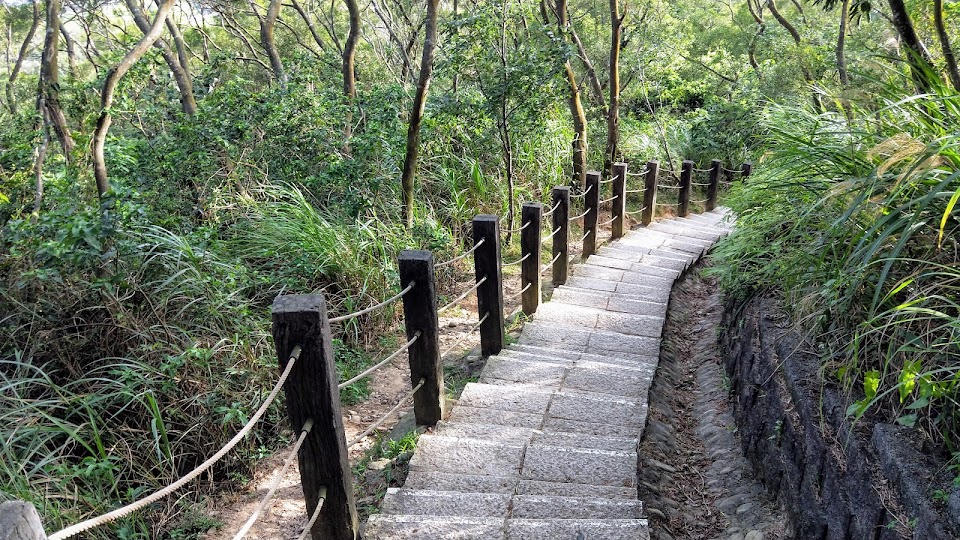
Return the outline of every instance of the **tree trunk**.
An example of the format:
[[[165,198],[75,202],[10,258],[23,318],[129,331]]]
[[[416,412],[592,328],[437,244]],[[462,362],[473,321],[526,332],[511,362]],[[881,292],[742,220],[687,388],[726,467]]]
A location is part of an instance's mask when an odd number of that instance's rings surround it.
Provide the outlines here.
[[[180,37],[177,47],[177,54],[175,54],[168,43],[163,38],[158,38],[154,44],[160,51],[165,61],[173,75],[179,91],[181,104],[183,112],[189,115],[195,114],[197,106],[193,90],[192,78],[188,69],[187,57],[182,37],[173,21],[168,19],[165,24],[173,36],[175,41]],[[135,23],[145,36],[150,30],[150,24],[143,12],[137,0],[126,0],[126,4],[131,13]]]
[[[44,161],[49,147],[50,139],[49,120],[47,110],[44,103],[44,99],[42,93],[38,100],[38,109],[42,117],[40,129],[42,130],[41,141],[35,149],[34,154],[35,198],[33,211],[31,215],[31,222],[35,224],[38,220],[43,198],[44,190],[44,185],[42,173]],[[55,3],[55,0],[49,0],[49,3]]]
[[[569,60],[565,63],[564,68],[568,83],[568,105],[570,110],[575,133],[575,138],[572,144],[573,173],[575,185],[584,187],[586,180],[587,158],[587,124],[584,110],[580,98],[580,92],[575,73]],[[571,41],[567,7],[567,0],[558,0],[555,9],[555,14],[560,34],[567,35]],[[549,24],[549,20],[544,20],[545,24]]]
[[[110,189],[104,154],[105,140],[112,121],[110,110],[118,83],[129,70],[146,52],[160,36],[164,29],[165,20],[171,9],[175,0],[161,0],[152,25],[135,47],[126,54],[117,65],[111,68],[108,72],[101,91],[101,108],[92,140],[92,157],[94,173],[99,196],[102,201]]]
[[[404,220],[407,228],[412,229],[413,224],[414,178],[417,166],[419,137],[422,120],[432,74],[437,37],[439,0],[427,0],[426,28],[418,84],[408,127],[405,155],[402,174],[402,188],[403,192]]]
[[[590,83],[593,94],[593,100],[596,105],[602,109],[606,109],[606,104],[602,86],[597,75],[595,67],[589,57],[583,44],[572,23],[568,24],[570,37],[577,48],[578,55],[587,73],[587,76]]]
[[[59,72],[58,57],[59,49],[61,0],[47,0],[46,13],[46,27],[44,43],[40,65],[37,99],[37,110],[42,119],[45,137],[49,138],[49,126],[52,125],[66,160],[68,164],[72,162],[72,153],[75,146],[66,118],[60,106],[59,97]],[[47,143],[44,143],[41,159],[45,156]],[[37,166],[38,170],[42,168],[42,161]]]
[[[270,0],[267,10],[266,16],[260,16],[254,7],[254,11],[259,19],[261,45],[269,58],[271,68],[274,74],[275,79],[280,82],[281,86],[285,86],[286,80],[284,70],[274,38],[274,31],[281,7],[281,0]]]
[[[960,91],[960,71],[958,68],[957,61],[950,42],[948,34],[946,30],[943,15],[943,0],[934,0],[934,22],[944,58],[949,78],[955,90]]]
[[[847,68],[845,56],[845,40],[849,22],[850,4],[850,0],[843,0],[841,6],[841,16],[837,42],[835,50],[836,62],[841,85],[845,88],[849,86],[850,80]]]
[[[39,25],[40,19],[40,0],[33,0],[33,14],[32,23],[27,35],[22,43],[19,53],[9,76],[6,90],[7,104],[11,114],[15,114],[16,110],[16,102],[13,87],[21,69],[26,56],[30,49],[32,40]]]
[[[76,60],[76,43],[67,31],[65,26],[61,20],[59,24],[60,33],[63,37],[68,58],[68,67],[71,78],[76,78],[78,75],[78,70]]]
[[[355,68],[355,52],[360,29],[360,11],[356,0],[345,0],[349,15],[349,31],[344,46],[342,57],[342,72],[344,93],[347,99],[347,108],[345,116],[344,139],[344,152],[350,156],[350,146],[349,142],[352,135],[353,111],[357,98]]]
[[[315,42],[321,50],[325,50],[325,46],[321,37],[320,36],[312,19],[297,0],[292,0],[292,5],[304,21],[308,28]]]
[[[803,53],[799,49],[802,44],[802,40],[801,36],[797,30],[779,11],[774,0],[767,0],[767,6],[773,16],[784,29],[786,29],[793,39],[798,48],[798,53],[800,56],[800,65],[801,73],[804,79],[809,85],[813,85],[815,81],[802,55]],[[812,89],[812,101],[815,111],[822,112],[823,108],[820,98],[816,91]]]
[[[918,36],[903,0],[887,0],[891,10],[893,24],[907,50],[907,60],[916,89],[921,93],[925,93],[930,90],[932,83],[930,75],[931,58],[927,49]]]
[[[611,39],[609,75],[610,94],[607,115],[607,137],[604,161],[604,176],[609,175],[613,162],[617,159],[619,132],[619,105],[620,93],[619,70],[619,59],[623,19],[620,14],[618,0],[609,0],[611,23]]]

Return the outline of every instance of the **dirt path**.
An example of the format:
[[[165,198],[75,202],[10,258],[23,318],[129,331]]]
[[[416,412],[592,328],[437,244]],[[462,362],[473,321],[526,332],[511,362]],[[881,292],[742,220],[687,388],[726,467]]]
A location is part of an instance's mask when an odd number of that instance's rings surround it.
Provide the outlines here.
[[[751,466],[743,456],[730,404],[729,385],[720,361],[717,339],[722,307],[721,298],[716,283],[700,277],[696,268],[674,286],[662,345],[660,363],[651,392],[648,424],[641,442],[640,495],[650,520],[652,540],[778,540],[786,537],[783,527],[785,518],[754,477]]]

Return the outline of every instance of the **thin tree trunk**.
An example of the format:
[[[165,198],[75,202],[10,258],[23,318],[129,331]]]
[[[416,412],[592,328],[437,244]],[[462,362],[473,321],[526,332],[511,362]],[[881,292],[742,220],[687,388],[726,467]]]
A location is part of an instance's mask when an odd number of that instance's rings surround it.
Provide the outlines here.
[[[42,173],[44,161],[49,147],[50,139],[49,121],[42,94],[38,100],[38,108],[41,114],[42,120],[41,130],[42,135],[41,140],[34,152],[35,199],[34,204],[33,211],[31,215],[31,222],[35,224],[38,220],[44,193],[44,185]]]
[[[320,36],[312,19],[297,0],[292,0],[292,5],[304,21],[308,28],[315,42],[321,50],[325,50],[324,42]]]
[[[437,37],[439,0],[427,0],[426,26],[423,50],[417,89],[408,127],[405,156],[402,174],[402,188],[403,192],[404,220],[407,228],[412,230],[413,224],[414,182],[417,166],[420,129],[432,74]]]
[[[955,90],[960,91],[960,71],[958,68],[957,61],[950,42],[949,36],[946,29],[943,16],[943,0],[934,0],[934,22],[944,58],[949,78]]]
[[[401,80],[404,84],[409,81],[413,81],[412,63],[407,48],[397,34],[393,26],[392,20],[387,17],[384,9],[376,0],[372,0],[371,5],[375,13],[387,29],[389,39],[398,50],[401,57],[402,67],[402,73]]]
[[[587,125],[585,113],[580,98],[580,92],[575,73],[569,60],[563,65],[568,84],[568,103],[575,133],[575,138],[572,144],[573,180],[577,186],[585,186],[587,163]],[[565,35],[572,40],[568,17],[567,0],[558,0],[555,9],[555,14],[560,34]],[[544,20],[545,24],[549,24],[549,20]]]
[[[110,69],[103,84],[101,92],[101,109],[93,136],[92,145],[92,157],[94,173],[99,196],[102,200],[109,191],[110,185],[104,155],[105,140],[112,121],[112,117],[110,111],[118,83],[129,70],[146,52],[160,36],[164,29],[165,20],[171,9],[175,0],[160,0],[153,24],[137,45],[124,56],[119,63]]]
[[[349,142],[352,135],[353,111],[357,96],[355,70],[355,52],[360,29],[360,11],[356,0],[345,0],[349,15],[349,31],[344,46],[342,57],[342,72],[344,93],[347,99],[347,108],[345,116],[344,137],[344,152],[350,156],[350,146]]]
[[[611,23],[611,40],[609,74],[610,95],[607,116],[607,137],[604,161],[604,176],[608,175],[617,156],[619,133],[619,101],[620,97],[619,60],[623,18],[620,14],[619,4],[618,0],[609,0]]]
[[[849,22],[850,0],[843,0],[841,6],[841,16],[835,53],[838,72],[841,84],[845,88],[850,85],[850,80],[847,68],[845,56],[845,40]]]
[[[284,70],[274,38],[274,33],[276,22],[280,12],[281,4],[281,0],[270,0],[265,17],[261,16],[251,0],[251,6],[259,20],[260,34],[261,45],[269,58],[271,68],[274,74],[275,79],[280,82],[281,86],[285,86],[286,80]]]
[[[70,76],[75,79],[78,75],[78,69],[76,59],[76,43],[67,31],[65,26],[62,21],[59,24],[60,33],[63,37],[68,59],[68,67]]]
[[[593,102],[602,109],[606,108],[605,96],[595,68],[587,53],[587,52],[572,23],[568,23],[569,34],[578,51],[578,56],[583,64],[593,92]]]
[[[891,10],[893,24],[907,50],[907,60],[915,86],[920,93],[925,93],[930,90],[932,83],[930,76],[931,57],[927,49],[922,42],[916,32],[909,14],[903,0],[887,0]]]
[[[40,65],[37,99],[37,110],[42,119],[45,136],[49,139],[49,125],[52,124],[65,158],[68,164],[72,162],[72,153],[75,146],[66,118],[60,106],[59,97],[59,66],[58,61],[59,49],[61,0],[47,0],[46,13],[46,27],[44,43]],[[45,142],[41,158],[46,155],[46,144]],[[42,169],[42,161],[37,166],[37,170]]]
[[[6,89],[7,104],[11,114],[15,114],[16,110],[16,102],[13,88],[26,56],[30,49],[32,40],[39,25],[40,19],[40,0],[33,0],[33,16],[31,26],[22,44],[16,60],[8,78]]]
[[[779,11],[774,0],[767,0],[767,6],[773,16],[783,28],[787,30],[798,47],[798,54],[801,55],[800,59],[800,65],[801,73],[804,79],[809,85],[813,85],[815,81],[799,49],[802,44],[802,38],[798,31]],[[815,90],[812,90],[812,102],[816,111],[820,113],[823,109],[819,96]]]
[[[188,60],[181,36],[177,48],[177,54],[175,54],[165,39],[158,38],[154,44],[160,51],[171,72],[178,87],[183,112],[189,115],[195,114],[197,106],[193,90],[192,78],[188,69]],[[126,4],[132,15],[135,23],[144,35],[150,31],[150,24],[143,12],[137,0],[126,0]],[[168,18],[165,24],[166,28],[173,34],[175,42],[179,33],[175,24]]]

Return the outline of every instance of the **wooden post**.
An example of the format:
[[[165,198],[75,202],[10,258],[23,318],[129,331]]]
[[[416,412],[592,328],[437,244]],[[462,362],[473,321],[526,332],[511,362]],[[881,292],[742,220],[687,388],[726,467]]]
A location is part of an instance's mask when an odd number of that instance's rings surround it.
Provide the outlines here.
[[[655,213],[657,197],[659,166],[659,161],[652,160],[647,162],[647,171],[645,176],[643,200],[643,208],[641,216],[641,222],[644,227],[651,223]]]
[[[689,213],[689,204],[691,189],[691,185],[694,163],[689,160],[682,161],[682,168],[680,178],[680,184],[678,204],[678,217],[686,217]]]
[[[591,171],[586,174],[586,189],[588,190],[584,198],[584,211],[587,212],[583,219],[583,226],[584,236],[582,254],[584,258],[588,257],[596,252],[596,245],[598,224],[601,172]]]
[[[421,379],[425,380],[424,386],[414,395],[414,411],[417,425],[433,426],[442,419],[444,410],[443,395],[444,381],[438,339],[439,331],[433,255],[430,251],[418,250],[402,250],[398,259],[398,267],[401,285],[405,287],[411,282],[415,283],[414,288],[403,297],[404,319],[407,339],[411,341],[419,332],[419,337],[408,349],[411,385],[415,387]]]
[[[474,252],[475,275],[477,283],[485,277],[486,281],[477,288],[478,312],[480,319],[489,312],[489,316],[480,326],[481,354],[485,357],[499,353],[504,345],[504,324],[500,242],[499,231],[499,218],[494,215],[478,215],[473,220],[473,229],[474,245],[484,242]]]
[[[746,178],[752,174],[752,162],[743,162],[741,169],[741,182],[746,182]]]
[[[553,264],[552,275],[552,282],[555,287],[566,283],[568,271],[568,244],[570,188],[558,186],[553,188],[551,193],[552,207],[556,207],[552,215],[552,231],[557,231],[554,235],[552,241],[552,258],[556,258]]]
[[[626,163],[619,162],[612,165],[612,196],[615,197],[611,205],[612,231],[612,239],[616,239],[622,237],[624,233],[624,225],[626,202],[626,189],[627,167]]]
[[[39,516],[34,506],[30,503],[18,500],[13,500],[0,503],[0,540],[46,540],[47,538]]]
[[[352,482],[352,474],[347,452],[338,387],[338,382],[324,295],[279,295],[272,304],[273,333],[281,372],[285,368],[295,349],[298,345],[302,349],[284,385],[288,415],[294,434],[299,433],[308,419],[313,419],[313,426],[298,454],[299,466],[308,519],[317,507],[321,489],[325,487],[327,493],[321,512],[311,531],[311,539],[356,540],[359,536],[359,523]]]
[[[527,257],[521,264],[521,287],[526,290],[522,293],[522,307],[523,313],[529,316],[536,312],[541,301],[541,277],[540,273],[542,216],[543,206],[539,203],[529,202],[522,205],[521,216],[521,222],[525,228],[521,232],[521,257]]]
[[[711,161],[711,166],[709,180],[709,184],[707,194],[707,198],[705,206],[705,211],[710,211],[716,208],[718,193],[718,189],[722,163],[717,159]]]

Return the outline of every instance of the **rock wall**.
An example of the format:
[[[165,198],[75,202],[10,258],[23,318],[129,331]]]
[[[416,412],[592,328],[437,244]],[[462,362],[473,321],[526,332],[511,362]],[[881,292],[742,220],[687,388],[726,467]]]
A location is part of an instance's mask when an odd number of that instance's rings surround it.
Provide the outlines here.
[[[818,358],[794,331],[788,330],[788,322],[775,302],[762,298],[743,305],[727,304],[722,335],[726,372],[730,379],[736,419],[744,453],[753,463],[762,482],[778,500],[790,517],[788,528],[794,538],[805,540],[884,540],[889,539],[960,540],[960,513],[949,509],[960,507],[960,493],[955,490],[949,504],[934,496],[939,488],[950,494],[952,477],[940,462],[922,450],[919,436],[904,427],[865,420],[852,424],[845,416],[848,402],[837,389],[820,386]]]

